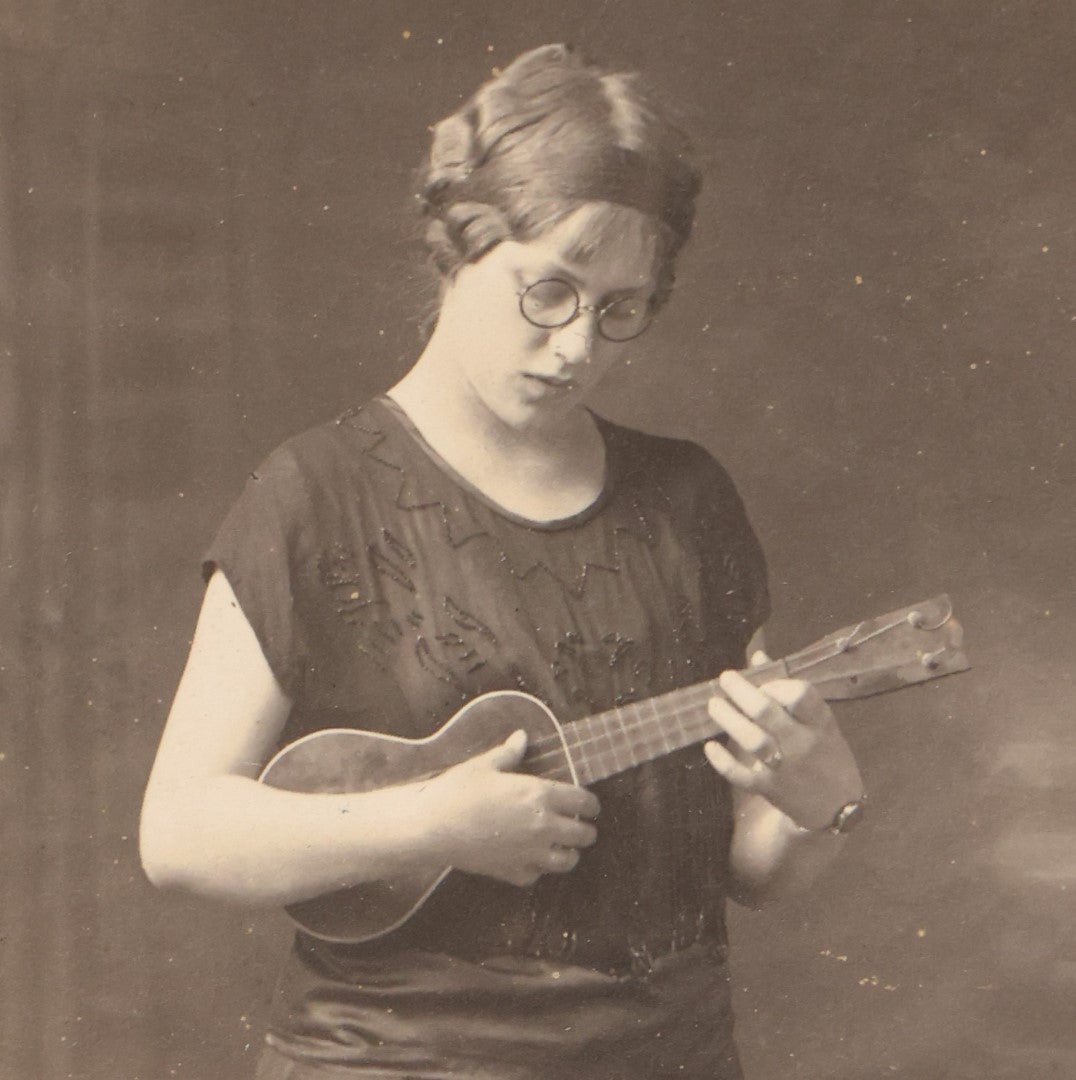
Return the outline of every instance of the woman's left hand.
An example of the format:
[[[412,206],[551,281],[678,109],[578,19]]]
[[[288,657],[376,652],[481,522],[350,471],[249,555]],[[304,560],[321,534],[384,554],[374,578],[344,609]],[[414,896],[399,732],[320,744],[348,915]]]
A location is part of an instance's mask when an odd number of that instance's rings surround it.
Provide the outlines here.
[[[718,680],[729,701],[716,696],[709,701],[710,716],[732,739],[732,750],[716,742],[708,742],[704,748],[711,765],[735,787],[761,795],[801,827],[821,830],[830,824],[841,807],[863,796],[863,781],[849,745],[840,732],[834,714],[814,687],[804,681],[783,679],[768,681],[759,689],[736,671],[725,671]]]

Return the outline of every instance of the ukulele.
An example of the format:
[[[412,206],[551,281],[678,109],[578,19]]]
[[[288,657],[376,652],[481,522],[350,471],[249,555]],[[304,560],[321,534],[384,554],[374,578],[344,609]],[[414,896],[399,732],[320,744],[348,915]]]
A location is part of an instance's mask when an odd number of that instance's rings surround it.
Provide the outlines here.
[[[494,747],[522,728],[527,734],[527,749],[518,771],[585,786],[677,750],[723,734],[706,709],[710,698],[724,695],[715,678],[562,725],[539,699],[518,691],[493,691],[471,700],[433,735],[416,740],[352,729],[330,729],[312,733],[283,748],[268,763],[258,779],[271,787],[304,793],[357,793],[424,780]],[[962,631],[947,596],[942,595],[835,632],[800,651],[742,672],[755,686],[776,678],[798,678],[811,682],[826,701],[860,698],[889,691],[968,669],[969,664],[962,650]],[[285,910],[302,930],[325,941],[356,944],[382,937],[405,923],[453,870],[448,866],[422,874],[404,873],[390,879],[362,883],[289,905]]]

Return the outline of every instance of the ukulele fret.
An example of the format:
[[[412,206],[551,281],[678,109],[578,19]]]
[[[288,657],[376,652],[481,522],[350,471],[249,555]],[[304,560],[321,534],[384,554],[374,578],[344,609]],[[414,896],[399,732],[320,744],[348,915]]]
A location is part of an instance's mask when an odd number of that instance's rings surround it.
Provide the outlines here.
[[[602,727],[600,742],[595,753],[596,758],[607,773],[618,772],[627,767],[618,756],[618,748],[616,738],[618,728],[611,723],[612,718],[607,714],[603,713],[597,718]]]
[[[581,784],[586,785],[674,752],[716,735],[720,731],[709,716],[707,705],[710,697],[722,693],[715,682],[680,690],[659,697],[631,703],[564,726],[573,733],[570,743],[573,762]]]

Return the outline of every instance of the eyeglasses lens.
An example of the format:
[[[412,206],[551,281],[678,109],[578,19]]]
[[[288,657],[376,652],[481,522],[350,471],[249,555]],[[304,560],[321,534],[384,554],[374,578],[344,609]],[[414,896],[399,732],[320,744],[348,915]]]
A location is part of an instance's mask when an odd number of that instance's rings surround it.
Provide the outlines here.
[[[525,290],[521,297],[521,311],[526,318],[535,325],[545,328],[554,328],[565,324],[573,318],[578,308],[579,299],[575,290],[569,283],[556,279],[549,279],[536,282]]]
[[[559,279],[546,279],[535,282],[520,294],[520,310],[524,317],[534,325],[548,329],[564,326],[575,318],[580,306],[578,293],[570,283]],[[650,306],[644,298],[628,297],[614,302],[603,308],[598,317],[598,329],[602,336],[611,341],[626,341],[638,336],[648,326],[652,314]]]
[[[639,298],[626,298],[611,304],[603,310],[599,320],[599,331],[608,339],[614,341],[626,341],[639,335],[648,325],[651,313],[649,304]]]

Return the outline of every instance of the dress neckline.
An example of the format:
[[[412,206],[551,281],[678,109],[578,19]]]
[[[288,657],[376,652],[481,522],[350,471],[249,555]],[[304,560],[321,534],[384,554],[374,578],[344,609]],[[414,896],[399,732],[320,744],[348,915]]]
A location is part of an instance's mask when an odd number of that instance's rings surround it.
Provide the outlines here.
[[[395,421],[402,431],[446,478],[500,517],[526,528],[541,531],[553,531],[579,526],[598,514],[608,503],[615,485],[615,457],[606,422],[595,413],[590,412],[605,446],[605,472],[600,492],[588,505],[567,516],[545,520],[535,520],[505,507],[483,491],[451,465],[427,440],[404,409],[386,393],[372,398],[372,403],[378,406]]]

